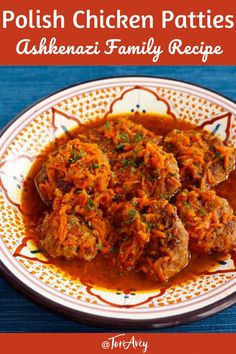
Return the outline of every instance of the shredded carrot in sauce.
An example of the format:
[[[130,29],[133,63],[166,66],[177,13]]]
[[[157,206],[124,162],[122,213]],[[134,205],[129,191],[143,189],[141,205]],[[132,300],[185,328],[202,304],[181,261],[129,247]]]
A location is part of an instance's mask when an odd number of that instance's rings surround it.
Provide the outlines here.
[[[165,133],[160,129],[161,134],[151,132],[142,125],[125,117],[105,119],[102,124],[71,133],[72,139],[62,139],[63,143],[56,143],[57,148],[48,153],[35,178],[37,190],[45,205],[46,211],[38,218],[36,230],[39,236],[39,247],[52,259],[64,259],[68,262],[76,260],[84,265],[83,272],[84,277],[93,262],[100,258],[112,268],[117,269],[123,274],[139,274],[157,282],[166,282],[185,268],[190,260],[189,252],[209,253],[216,252],[227,253],[236,247],[236,219],[227,201],[217,195],[210,188],[225,180],[235,167],[235,154],[234,149],[224,144],[220,138],[198,128],[186,129],[170,129],[171,124]]]

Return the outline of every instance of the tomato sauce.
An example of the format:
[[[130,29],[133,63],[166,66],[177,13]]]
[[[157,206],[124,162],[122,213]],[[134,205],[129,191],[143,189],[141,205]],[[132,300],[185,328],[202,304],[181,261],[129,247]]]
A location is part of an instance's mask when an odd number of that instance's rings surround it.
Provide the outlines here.
[[[94,285],[101,288],[121,290],[142,290],[144,291],[156,289],[164,286],[168,287],[188,280],[205,273],[211,268],[217,265],[219,261],[223,259],[224,255],[212,254],[207,254],[201,255],[192,253],[188,266],[166,283],[157,283],[155,280],[147,278],[145,274],[134,270],[123,272],[117,267],[111,264],[111,255],[104,256],[98,255],[91,262],[75,259],[69,261],[65,259],[54,259],[47,256],[49,262],[57,266],[65,272],[73,279],[77,279],[84,284],[89,285]],[[84,125],[80,125],[75,129],[64,135],[50,144],[36,159],[25,181],[21,199],[21,210],[23,215],[25,228],[26,236],[34,240],[35,244],[39,246],[39,233],[37,230],[37,226],[45,211],[47,211],[47,207],[42,201],[37,191],[35,184],[34,179],[50,152],[56,149],[58,145],[67,142],[69,139],[77,137],[81,133],[86,141],[90,142],[90,131],[96,132],[96,127],[104,124],[104,120],[100,120]],[[194,125],[180,120],[179,121],[170,116],[165,116],[149,115],[145,114],[132,116],[131,120],[140,123],[147,129],[158,135],[164,135],[173,129],[177,129],[184,130],[194,128]],[[227,199],[232,208],[236,213],[236,171],[233,171],[227,180],[221,183],[214,188],[218,195]]]

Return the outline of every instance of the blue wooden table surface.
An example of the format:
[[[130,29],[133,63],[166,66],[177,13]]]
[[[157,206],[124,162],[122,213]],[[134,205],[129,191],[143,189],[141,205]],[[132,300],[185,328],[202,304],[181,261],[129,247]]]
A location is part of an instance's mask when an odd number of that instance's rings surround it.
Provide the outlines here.
[[[37,100],[62,88],[73,84],[92,79],[122,75],[148,75],[166,77],[188,81],[207,87],[220,93],[232,99],[236,100],[236,67],[120,67],[57,67],[0,67],[0,129],[6,124],[16,115]],[[84,324],[72,321],[64,317],[46,309],[25,297],[2,277],[0,279],[0,332],[99,332],[112,331],[107,329]],[[189,324],[166,329],[154,330],[151,332],[236,332],[236,304],[220,313],[203,320]],[[125,331],[120,328],[119,332]]]

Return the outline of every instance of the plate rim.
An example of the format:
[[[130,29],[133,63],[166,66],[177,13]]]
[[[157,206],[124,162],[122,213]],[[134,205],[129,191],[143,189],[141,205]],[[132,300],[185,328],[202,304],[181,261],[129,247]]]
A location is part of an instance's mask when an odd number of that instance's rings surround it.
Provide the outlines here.
[[[183,83],[190,86],[194,86],[201,89],[208,91],[222,97],[232,103],[236,104],[236,98],[235,100],[225,95],[219,93],[213,89],[209,89],[203,85],[197,84],[187,80],[180,80],[176,79],[166,76],[141,75],[118,75],[116,76],[105,76],[100,78],[82,81],[74,84],[68,85],[49,94],[42,97],[35,101],[31,104],[27,105],[25,109],[22,110],[17,114],[2,127],[0,131],[0,138],[13,123],[25,113],[43,101],[61,92],[74,87],[79,86],[93,82],[99,82],[104,80],[124,78],[139,78],[137,79],[144,78],[151,79],[166,80]]]
[[[69,308],[41,294],[27,285],[11,272],[4,263],[0,259],[0,270],[3,274],[16,288],[22,292],[32,300],[38,302],[42,305],[66,315],[74,320],[95,324],[102,325],[106,327],[127,328],[156,328],[169,327],[196,321],[217,313],[236,303],[236,292],[229,295],[224,298],[196,310],[190,311],[181,315],[180,314],[159,319],[157,317],[152,319],[126,319],[106,317],[101,315],[97,315]],[[47,99],[69,89],[92,83],[100,82],[105,80],[128,79],[149,79],[166,80],[174,82],[178,82],[186,85],[192,87],[200,88],[201,90],[210,92],[224,99],[230,103],[236,104],[236,100],[231,99],[226,96],[204,86],[187,81],[170,78],[169,77],[148,75],[117,75],[119,76],[105,77],[78,82],[55,91],[50,94],[43,97],[29,105],[6,124],[0,131],[0,138],[11,126],[17,120],[28,111]],[[106,323],[107,319],[109,323]]]
[[[178,326],[201,320],[205,318],[213,315],[235,304],[236,304],[236,293],[231,294],[225,298],[222,299],[209,305],[182,315],[171,316],[160,319],[156,318],[152,319],[131,319],[109,318],[104,316],[91,314],[86,312],[71,309],[56,302],[40,294],[28,286],[5,267],[0,259],[0,270],[4,277],[18,290],[29,299],[37,304],[39,304],[45,308],[65,316],[69,319],[81,322],[87,324],[98,325],[107,328],[141,329],[158,329]]]

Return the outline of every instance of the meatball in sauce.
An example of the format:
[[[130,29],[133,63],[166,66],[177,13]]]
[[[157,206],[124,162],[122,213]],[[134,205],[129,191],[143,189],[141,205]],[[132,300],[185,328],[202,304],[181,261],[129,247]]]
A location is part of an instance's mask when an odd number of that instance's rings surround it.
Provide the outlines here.
[[[37,158],[27,178],[22,196],[21,205],[27,234],[33,238],[38,247],[51,262],[81,282],[109,289],[126,289],[147,290],[179,283],[192,277],[205,272],[216,264],[218,259],[229,252],[234,252],[236,247],[236,191],[235,152],[233,148],[228,146],[218,137],[187,122],[177,120],[170,116],[161,116],[137,114],[133,116],[116,116],[84,125],[80,125],[69,134],[55,140]]]

